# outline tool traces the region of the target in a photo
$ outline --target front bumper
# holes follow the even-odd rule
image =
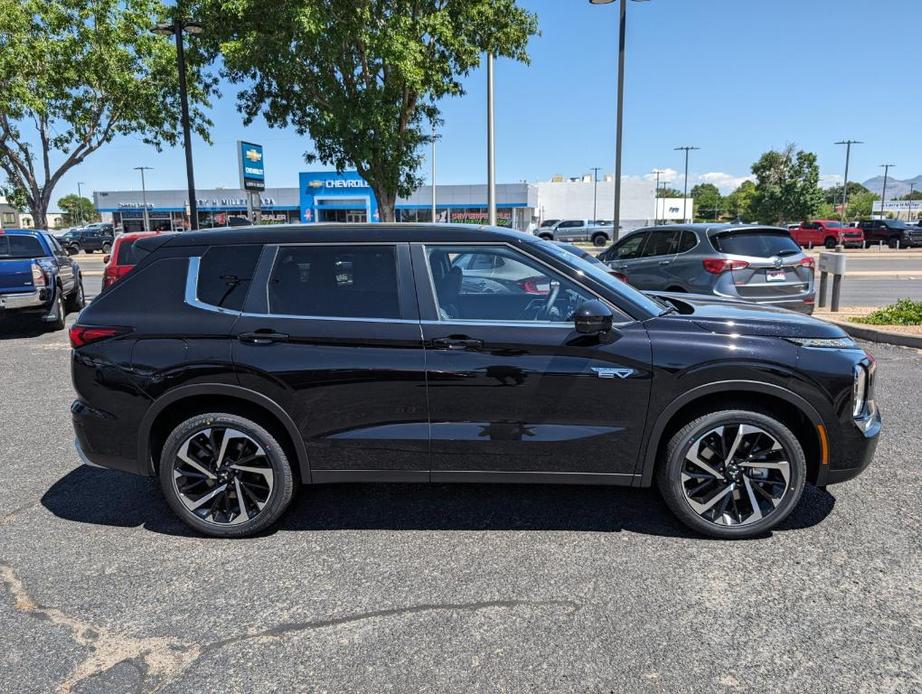
[[[13,311],[24,310],[40,310],[49,306],[53,297],[53,293],[48,288],[41,288],[28,292],[23,292],[4,294],[0,294],[0,311],[5,310]]]
[[[846,441],[842,441],[839,447],[840,453],[834,463],[845,463],[845,467],[831,467],[824,471],[820,471],[820,478],[817,482],[821,485],[842,483],[853,479],[862,473],[870,464],[874,457],[879,440],[881,428],[881,416],[875,405],[874,410],[862,424],[861,428],[855,426],[847,427],[845,433]]]

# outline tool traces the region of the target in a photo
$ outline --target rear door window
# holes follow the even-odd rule
[[[717,251],[725,254],[767,258],[779,255],[788,255],[800,252],[800,247],[786,231],[762,230],[749,230],[722,234],[711,237],[711,243]]]
[[[262,246],[257,245],[212,246],[202,258],[199,271],[197,291],[197,299],[206,304],[237,311],[241,310],[251,281]]]
[[[677,230],[656,231],[650,232],[650,237],[642,253],[642,257],[647,257],[671,255],[677,252],[679,238],[681,234],[681,230]]]
[[[46,253],[38,239],[30,235],[18,235],[0,234],[0,259],[27,259],[46,256]]]
[[[361,246],[357,245],[337,246],[306,245],[280,248],[270,277],[268,290],[269,310],[270,314],[313,317],[380,318],[400,318],[395,247],[387,245]]]

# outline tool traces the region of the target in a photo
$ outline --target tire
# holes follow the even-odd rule
[[[81,248],[79,244],[74,243],[74,244],[69,245],[68,248],[73,252],[70,254],[74,255],[78,254],[81,252]]]
[[[67,312],[62,288],[59,285],[55,287],[55,293],[52,305],[52,309],[45,321],[49,329],[53,331],[62,330],[65,328],[65,323]]]
[[[101,251],[104,255],[110,253],[111,249],[111,244],[107,242],[102,245]]]
[[[287,509],[294,495],[294,477],[290,463],[282,446],[265,428],[244,417],[223,413],[206,413],[187,419],[176,427],[165,442],[159,463],[159,477],[162,491],[169,505],[181,520],[198,532],[214,537],[235,538],[251,536],[273,525]],[[223,466],[215,465],[214,446],[223,452]],[[233,468],[231,461],[246,458],[246,470]]]
[[[836,242],[835,238],[831,237],[825,237],[824,244],[825,248],[830,249],[834,249],[836,246]]]
[[[607,235],[603,234],[596,234],[591,239],[594,246],[598,247],[602,247],[606,245],[608,241]]]
[[[888,239],[887,244],[889,248],[893,249],[897,249],[899,244],[899,240],[896,238],[892,237]]]
[[[85,296],[82,281],[82,277],[78,276],[75,288],[70,297],[68,297],[67,304],[67,312],[72,313],[79,312],[85,305]]]
[[[551,241],[553,240],[553,236],[551,234],[543,233],[539,235],[539,239],[540,238],[544,240]]]
[[[688,527],[702,534],[721,539],[742,539],[762,535],[787,517],[800,500],[806,477],[806,462],[802,447],[790,429],[772,415],[748,410],[723,410],[698,417],[684,426],[671,438],[656,471],[656,483],[667,507]],[[723,453],[711,448],[709,444],[733,448],[735,442],[744,455],[734,454],[727,467],[723,462]],[[746,453],[756,449],[757,454],[744,457]],[[759,467],[757,462],[764,462],[770,467]],[[746,427],[739,437],[740,425]]]

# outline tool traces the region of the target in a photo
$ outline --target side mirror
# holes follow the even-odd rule
[[[575,328],[577,332],[587,335],[598,335],[609,332],[612,328],[613,322],[613,313],[607,305],[597,299],[582,303],[577,309],[574,315]]]
[[[111,255],[109,254],[105,254],[103,257],[103,262],[104,264],[108,264],[109,263],[111,259]]]

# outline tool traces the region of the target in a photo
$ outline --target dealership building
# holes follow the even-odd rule
[[[224,226],[231,217],[247,217],[249,195],[253,195],[263,223],[379,222],[378,205],[371,187],[355,172],[300,172],[298,188],[266,188],[255,194],[242,188],[198,190],[196,201],[200,227]],[[614,186],[610,177],[596,183],[587,177],[564,179],[558,177],[549,182],[497,184],[496,191],[498,224],[524,231],[545,219],[574,218],[612,219]],[[146,205],[151,228],[157,230],[177,230],[190,228],[188,197],[185,190],[149,190],[144,193],[140,191],[100,191],[94,193],[94,203],[103,219],[127,231],[141,230],[144,225],[144,209]],[[626,231],[652,223],[656,211],[660,220],[679,221],[684,217],[683,199],[654,199],[654,183],[638,179],[622,179],[621,224]],[[481,224],[487,222],[487,186],[482,184],[436,186],[437,221],[444,222]],[[432,222],[432,187],[424,185],[407,198],[397,198],[396,219],[402,222]]]

